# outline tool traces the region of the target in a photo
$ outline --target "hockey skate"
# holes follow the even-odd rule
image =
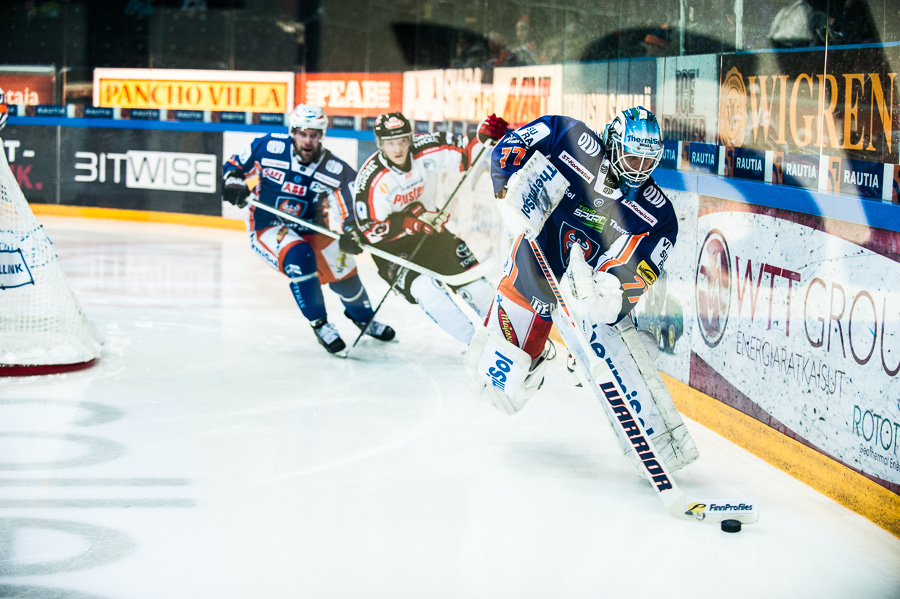
[[[326,318],[323,318],[310,323],[318,341],[330,354],[335,354],[345,349],[346,345],[340,336],[335,326],[328,322]]]
[[[395,337],[395,330],[389,326],[374,320],[373,319],[366,330],[366,334],[381,341],[386,342],[393,340]],[[366,327],[366,323],[353,319],[345,309],[344,315],[349,319],[362,331]]]

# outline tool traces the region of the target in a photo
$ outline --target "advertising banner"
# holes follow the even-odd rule
[[[0,89],[4,90],[7,104],[18,104],[27,105],[50,104],[56,103],[55,88],[56,76],[54,67],[0,67]]]
[[[718,130],[719,143],[723,145],[801,154],[822,154],[876,162],[898,163],[898,141],[900,90],[895,69],[900,63],[900,48],[892,46],[874,48],[828,49],[826,69],[825,55],[822,51],[731,54],[721,55]]]
[[[288,113],[293,107],[295,73],[284,72],[157,69],[121,69],[99,68],[94,70],[93,101],[95,106],[147,109],[167,109],[229,111],[264,113]]]
[[[900,492],[900,379],[900,291],[896,285],[900,272],[900,234],[855,224],[701,196],[698,229],[700,247],[697,259],[690,385],[847,465],[896,493]]]
[[[207,132],[115,129],[65,128],[61,136],[60,159],[60,196],[65,204],[74,205],[214,215],[221,215],[220,193],[222,133]]]
[[[495,68],[493,77],[494,111],[508,121],[511,127],[518,127],[546,114],[562,114],[563,106],[563,65],[546,65],[544,66],[512,67]]]
[[[398,73],[297,73],[296,78],[296,91],[295,104],[304,103],[322,107],[327,115],[374,117],[382,113],[401,110],[402,102],[403,75]]]
[[[2,132],[2,148],[16,181],[29,203],[57,203],[57,168],[58,164],[57,143],[57,129],[53,127],[35,127],[8,125]]]
[[[657,82],[657,60],[638,60],[564,65],[561,113],[582,121],[595,130],[602,133],[605,126],[615,118],[618,113],[628,108],[641,105],[656,113]]]
[[[403,74],[403,112],[410,120],[429,121],[466,121],[479,122],[491,113],[502,115],[503,104],[498,105],[495,98],[492,84],[483,82],[485,72],[479,68],[468,68],[407,72]]]
[[[719,57],[715,55],[694,56],[671,57],[660,61],[663,67],[659,69],[658,94],[659,101],[656,110],[656,115],[662,129],[664,139],[716,144],[718,101],[718,65]]]

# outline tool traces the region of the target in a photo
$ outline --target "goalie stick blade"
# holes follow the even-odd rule
[[[759,512],[756,502],[749,500],[723,500],[717,499],[711,500],[687,499],[680,510],[675,506],[670,506],[670,511],[675,515],[686,519],[714,523],[720,523],[725,520],[736,520],[744,524],[756,523],[759,518]]]

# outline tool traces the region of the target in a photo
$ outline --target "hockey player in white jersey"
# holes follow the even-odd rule
[[[347,230],[347,237],[353,237],[395,255],[410,259],[434,271],[448,275],[461,273],[479,264],[466,242],[446,229],[449,212],[427,210],[421,200],[426,194],[427,174],[432,173],[466,171],[470,166],[477,143],[488,144],[501,138],[508,128],[507,122],[493,115],[483,120],[474,139],[442,132],[413,135],[411,122],[400,112],[379,115],[374,130],[379,150],[364,163],[357,178],[354,207],[355,227]],[[373,255],[381,276],[410,302],[417,304],[444,330],[463,343],[470,342],[474,329],[472,323],[439,283],[430,277],[406,269]],[[483,276],[465,285],[451,287],[483,320],[492,300],[493,287]],[[344,243],[345,250],[353,251],[352,245]]]
[[[530,243],[538,245],[566,303],[590,341],[588,370],[611,368],[668,466],[674,471],[696,459],[698,453],[654,365],[656,343],[644,344],[628,315],[650,285],[656,281],[673,249],[677,233],[677,219],[670,201],[650,176],[662,154],[661,132],[655,117],[647,109],[637,107],[621,112],[600,136],[581,121],[562,116],[544,116],[505,136],[492,152],[492,179],[505,227],[515,238],[486,324],[476,332],[466,357],[466,365],[483,394],[501,411],[512,414],[521,409],[541,385],[552,345],[548,339],[552,323],[560,327],[556,296]],[[623,448],[635,457],[624,439]]]
[[[239,207],[246,206],[249,192],[247,181],[255,181],[253,189],[260,202],[307,221],[324,226],[328,210],[336,212],[335,219],[342,223],[350,216],[349,205],[352,200],[352,184],[357,172],[321,144],[329,123],[321,108],[300,104],[293,110],[288,119],[290,133],[273,133],[257,138],[243,153],[231,157],[224,165],[223,199]],[[345,316],[361,329],[369,323],[365,333],[382,341],[390,341],[395,335],[393,328],[372,320],[374,313],[357,271],[353,257],[340,250],[338,241],[251,205],[249,223],[251,246],[270,266],[285,274],[290,280],[290,288],[301,311],[310,323],[317,340],[330,353],[342,352],[346,346],[334,325],[328,321],[321,285],[326,283],[339,296],[345,308]]]

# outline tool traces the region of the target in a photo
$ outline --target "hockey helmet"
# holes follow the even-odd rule
[[[605,129],[603,138],[605,150],[615,173],[632,183],[641,183],[647,179],[659,163],[663,153],[662,137],[659,125],[654,115],[641,105],[621,112]]]
[[[308,129],[321,130],[323,138],[327,130],[328,120],[321,107],[302,104],[298,104],[290,114],[288,118],[288,122],[289,130],[300,129]]]
[[[383,140],[395,139],[409,136],[411,139],[412,133],[412,127],[410,121],[400,112],[393,112],[379,115],[376,120],[374,130],[378,147],[381,148]]]

